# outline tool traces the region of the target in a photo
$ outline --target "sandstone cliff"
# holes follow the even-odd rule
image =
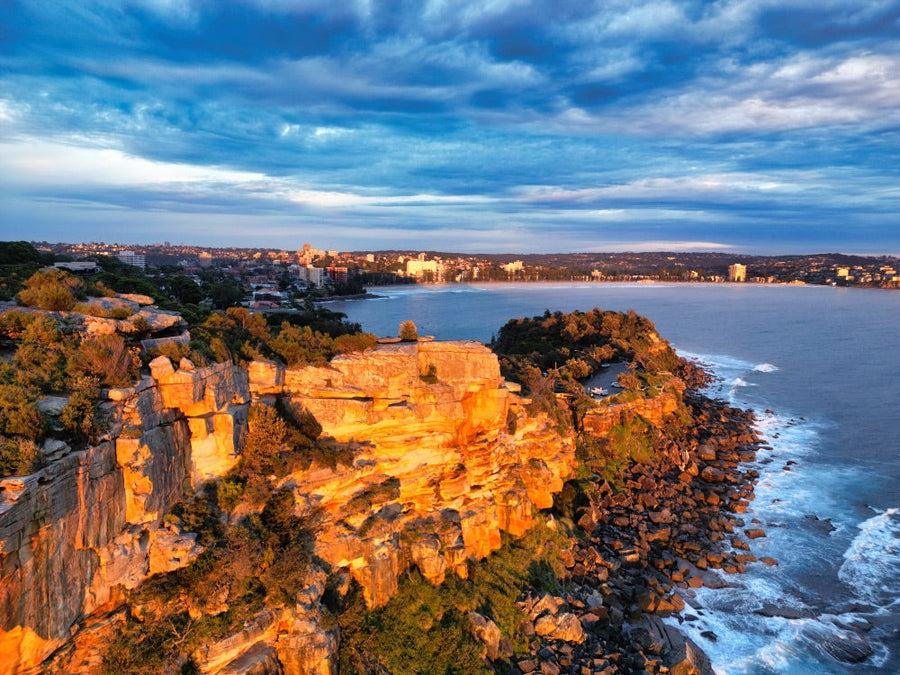
[[[298,512],[316,513],[321,525],[314,549],[331,573],[344,569],[359,581],[371,606],[384,603],[396,589],[398,573],[413,564],[435,583],[449,573],[466,574],[466,560],[483,557],[500,546],[500,533],[522,534],[531,524],[533,507],[546,508],[574,468],[573,440],[559,437],[544,417],[530,417],[500,375],[496,357],[478,342],[386,344],[368,352],[336,357],[328,367],[287,370],[273,363],[254,363],[245,369],[223,364],[198,369],[185,359],[176,368],[163,356],[151,364],[152,375],[131,388],[110,390],[106,406],[113,421],[109,433],[95,446],[73,447],[58,441],[48,443],[48,465],[36,475],[0,480],[0,655],[0,673],[38,672],[59,647],[84,643],[87,653],[58,650],[52,668],[97,672],[99,640],[78,640],[85,632],[112,628],[95,617],[122,604],[122,589],[134,588],[150,575],[184,566],[200,552],[193,535],[163,522],[172,505],[206,481],[220,477],[237,462],[250,399],[271,403],[278,397],[313,414],[334,443],[353,448],[352,465],[316,466],[281,480],[294,491]],[[322,591],[321,574],[313,568],[307,593],[281,615],[261,616],[227,644],[213,645],[197,656],[207,672],[242,672],[243,665],[276,664],[286,672],[327,672],[337,636],[323,628],[318,603]]]
[[[560,437],[543,417],[530,418],[500,376],[497,359],[491,351],[475,342],[421,342],[384,345],[372,352],[335,358],[329,367],[285,372],[282,393],[290,402],[311,412],[322,425],[324,434],[357,446],[352,468],[332,470],[319,467],[294,478],[298,501],[327,514],[327,522],[336,523],[317,538],[316,553],[333,567],[347,567],[362,586],[370,606],[383,604],[395,591],[397,572],[414,563],[426,577],[438,584],[449,570],[464,576],[468,558],[480,558],[499,548],[501,530],[518,536],[530,527],[533,507],[547,508],[575,467],[573,440]],[[436,382],[426,382],[419,376],[433,371]],[[253,390],[271,392],[271,387]]]
[[[107,409],[112,421],[110,432],[96,446],[74,447],[58,440],[45,443],[48,465],[31,477],[0,479],[0,653],[6,657],[0,665],[0,673],[29,672],[70,637],[74,626],[85,617],[120,601],[120,588],[134,588],[149,575],[178,568],[196,556],[195,535],[162,524],[163,515],[199,481],[235,461],[234,426],[241,424],[249,398],[246,373],[231,366],[218,365],[192,373],[174,373],[158,379],[145,378],[134,388],[109,390]],[[200,433],[207,423],[226,431],[213,436]]]

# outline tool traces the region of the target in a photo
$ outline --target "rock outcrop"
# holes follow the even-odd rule
[[[427,579],[439,583],[448,571],[465,575],[467,559],[483,557],[499,547],[501,530],[519,536],[531,526],[533,507],[546,508],[574,467],[574,445],[554,432],[545,418],[529,417],[500,375],[496,356],[477,342],[420,342],[383,345],[367,352],[336,357],[328,367],[286,370],[275,363],[255,362],[248,367],[249,386],[254,399],[268,403],[281,396],[287,404],[314,415],[330,441],[353,449],[352,466],[320,467],[287,478],[301,507],[318,512],[330,524],[317,538],[316,553],[335,568],[348,568],[361,585],[371,606],[383,604],[395,591],[399,572],[415,564]],[[515,433],[510,433],[510,419],[516,419]]]
[[[174,570],[190,562],[201,550],[192,534],[162,523],[163,516],[186,494],[236,461],[239,435],[249,401],[246,371],[221,364],[193,371],[189,376],[180,370],[158,380],[148,377],[132,388],[109,390],[105,407],[111,420],[110,431],[98,445],[77,448],[56,440],[46,443],[47,465],[33,476],[0,480],[0,653],[0,674],[37,671],[42,660],[69,639],[77,622],[122,600],[120,589],[134,588],[151,574]]]
[[[655,396],[641,396],[632,401],[617,403],[606,404],[590,409],[585,413],[582,424],[584,431],[596,436],[604,436],[615,426],[625,421],[629,421],[636,416],[640,416],[653,426],[662,427],[667,417],[678,410],[681,397],[685,387],[683,383],[676,378],[672,378],[666,386],[674,391],[663,391]]]
[[[151,364],[151,374],[133,387],[109,390],[106,407],[113,424],[96,446],[74,447],[54,441],[45,468],[31,476],[0,481],[0,673],[36,673],[55,649],[54,669],[98,672],[102,630],[114,630],[124,590],[134,588],[151,574],[173,570],[190,562],[202,550],[192,535],[164,522],[163,517],[180,499],[227,472],[238,460],[250,400],[272,404],[277,398],[316,417],[330,443],[352,450],[352,463],[333,467],[315,465],[280,481],[293,489],[298,512],[316,513],[321,524],[314,551],[332,573],[343,569],[360,583],[370,606],[382,605],[396,591],[398,575],[412,564],[436,584],[449,573],[467,574],[467,560],[483,557],[500,547],[500,532],[522,535],[532,524],[533,508],[548,508],[575,465],[573,440],[559,436],[546,417],[528,415],[513,387],[502,380],[496,356],[478,342],[386,344],[364,353],[336,357],[328,367],[286,370],[275,363],[257,362],[246,368],[223,364],[197,368],[185,358],[177,366],[162,356]],[[195,656],[205,672],[329,672],[338,634],[326,626],[318,607],[325,575],[315,571],[297,605],[278,614],[262,613],[238,635]]]
[[[468,560],[482,558],[500,547],[502,530],[519,536],[532,525],[532,508],[548,508],[575,466],[573,440],[558,436],[545,417],[530,417],[500,376],[498,360],[490,350],[476,342],[422,342],[383,345],[373,351],[334,358],[329,367],[285,371],[280,388],[281,373],[271,369],[267,380],[250,380],[254,396],[281,394],[292,405],[312,413],[333,441],[354,446],[353,467],[319,468],[293,477],[299,502],[324,514],[332,526],[317,536],[316,553],[335,568],[348,568],[362,587],[369,605],[380,606],[395,592],[398,573],[413,563],[431,582],[440,583],[448,571],[465,576]]]

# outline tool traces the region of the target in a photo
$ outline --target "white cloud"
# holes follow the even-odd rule
[[[222,183],[231,185],[265,180],[264,174],[168,162],[157,162],[127,154],[119,149],[101,146],[109,139],[96,139],[90,146],[81,139],[71,138],[68,142],[30,138],[0,142],[0,171],[5,177],[5,183],[33,186],[88,186],[92,185],[133,186]]]
[[[589,247],[585,250],[592,252],[614,252],[621,251],[644,252],[669,251],[704,251],[732,249],[736,246],[720,242],[698,241],[666,240],[649,241],[645,240],[607,240],[602,244]]]
[[[687,176],[646,178],[624,183],[592,188],[564,189],[554,186],[529,186],[521,190],[516,197],[518,201],[541,203],[589,203],[605,200],[638,200],[643,201],[666,200],[679,201],[696,199],[713,200],[723,200],[734,194],[751,194],[776,191],[789,192],[797,189],[796,185],[792,185],[790,178],[751,173],[736,172],[717,174],[702,174]],[[794,179],[800,178],[799,172],[793,172]],[[809,180],[809,175],[804,173],[803,178]]]

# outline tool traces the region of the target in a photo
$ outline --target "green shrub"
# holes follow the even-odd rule
[[[91,443],[96,443],[108,427],[108,421],[102,418],[97,409],[97,404],[99,397],[99,389],[96,377],[77,377],[73,382],[73,392],[70,397],[60,416],[60,421],[64,429],[71,433],[74,438]]]
[[[274,408],[261,404],[251,404],[248,416],[248,429],[243,440],[241,466],[250,476],[260,478],[280,471],[284,465],[282,454],[287,436],[287,425]]]
[[[240,501],[244,494],[244,481],[237,476],[229,474],[223,478],[218,491],[218,502],[220,507],[227,511],[232,510]]]
[[[32,474],[43,466],[43,455],[41,449],[31,440],[23,437],[9,438],[0,435],[0,477]]]
[[[151,326],[148,320],[143,316],[138,315],[134,318],[131,323],[135,332],[139,334],[150,334]]]
[[[8,310],[0,314],[0,333],[11,339],[20,339],[25,329],[40,316],[39,314],[20,310]]]
[[[57,322],[44,316],[36,316],[20,332],[20,342],[16,350],[13,361],[16,370],[15,377],[20,382],[45,392],[62,390],[65,382],[65,366],[66,354],[72,350],[71,344],[64,341],[59,331]]]
[[[504,536],[504,548],[469,567],[469,579],[463,580],[451,574],[441,586],[433,586],[414,570],[401,578],[397,594],[382,608],[368,611],[356,584],[342,603],[335,601],[341,633],[338,658],[340,672],[374,672],[373,664],[379,664],[394,674],[445,673],[489,673],[480,658],[481,647],[470,634],[467,612],[474,610],[496,622],[502,633],[522,651],[527,647],[528,637],[518,633],[519,626],[525,617],[515,603],[524,590],[561,592],[565,589],[561,578],[565,570],[559,556],[561,549],[570,547],[569,537],[538,520],[535,527],[518,540]]]
[[[132,309],[125,305],[118,306],[110,308],[106,308],[102,303],[94,301],[89,303],[79,303],[74,306],[73,311],[92,316],[104,318],[110,318],[120,320],[130,317],[133,313]]]
[[[83,340],[78,347],[70,352],[68,369],[71,376],[76,377],[87,375],[96,377],[99,383],[112,387],[128,386],[137,379],[140,367],[140,360],[135,350],[129,349],[120,335],[102,335]]]
[[[354,334],[347,334],[336,337],[333,344],[334,352],[340,354],[362,351],[377,346],[377,338],[374,334],[368,333],[356,333]]]
[[[429,364],[427,371],[423,374],[419,375],[420,380],[426,383],[430,384],[434,384],[438,382],[436,366],[433,364]]]
[[[276,537],[280,545],[285,545],[292,537],[294,530],[299,527],[299,518],[294,514],[295,504],[293,492],[290,488],[283,487],[273,493],[268,499],[260,515],[261,521],[270,534]]]
[[[0,384],[0,434],[20,436],[26,439],[37,441],[43,437],[46,427],[46,420],[37,407],[37,393],[35,389],[17,384]]]
[[[61,270],[51,269],[39,271],[23,283],[25,287],[17,296],[21,303],[28,306],[35,306],[48,311],[67,311],[73,309],[76,303],[76,297],[83,291],[83,283],[79,278]]]

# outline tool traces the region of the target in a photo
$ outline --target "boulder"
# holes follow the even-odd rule
[[[144,306],[153,305],[155,301],[152,297],[143,294],[123,293],[118,295],[118,297],[135,304]]]
[[[827,624],[815,623],[804,628],[803,635],[811,641],[827,654],[839,662],[849,664],[859,664],[865,662],[874,652],[873,648],[862,634],[854,630],[844,630]]]
[[[497,659],[501,656],[501,651],[500,646],[502,638],[502,633],[494,621],[487,619],[475,611],[469,612],[470,629],[475,638],[484,644],[485,648],[485,655],[488,660],[493,661]]]
[[[175,369],[172,364],[170,359],[166,356],[160,355],[152,360],[149,364],[150,371],[153,378],[159,381],[172,375],[175,373]]]

